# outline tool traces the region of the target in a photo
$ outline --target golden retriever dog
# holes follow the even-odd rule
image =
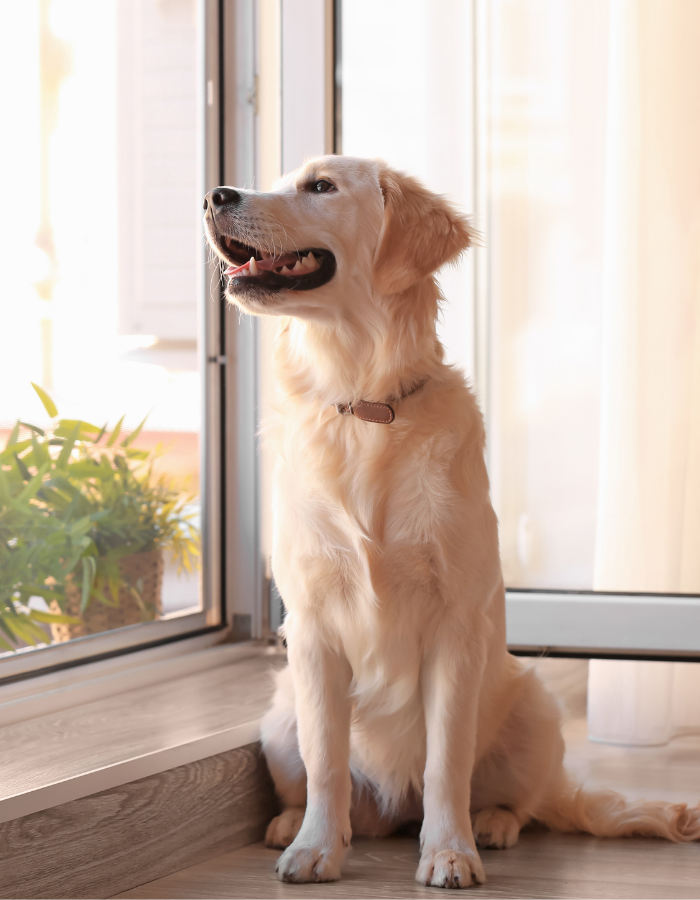
[[[468,221],[448,201],[380,161],[330,156],[310,161],[267,193],[219,187],[205,197],[205,225],[210,244],[226,265],[228,299],[246,313],[279,317],[274,359],[279,397],[264,433],[275,449],[273,572],[288,611],[284,624],[289,656],[261,732],[264,750],[284,811],[268,826],[267,845],[284,848],[276,869],[282,881],[303,882],[337,880],[352,834],[385,836],[409,821],[422,821],[417,880],[426,885],[463,889],[486,878],[476,846],[506,848],[516,843],[521,828],[532,818],[557,829],[601,835],[656,835],[679,841],[700,839],[700,809],[662,803],[628,803],[616,793],[581,791],[565,774],[557,704],[534,674],[506,651],[504,588],[499,558],[497,520],[490,501],[482,416],[461,372],[445,364],[435,325],[440,297],[435,271],[463,254],[475,237]]]

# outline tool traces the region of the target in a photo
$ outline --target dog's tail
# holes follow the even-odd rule
[[[568,778],[562,780],[558,789],[536,814],[536,818],[548,827],[558,831],[571,832],[583,832],[602,837],[642,836],[663,838],[676,842],[687,842],[700,840],[700,804],[690,808],[684,803],[673,803],[661,801],[628,801],[620,794],[613,791],[589,791],[575,785]]]

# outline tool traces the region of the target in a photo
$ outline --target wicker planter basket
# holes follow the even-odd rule
[[[80,624],[52,624],[51,629],[53,643],[63,642],[79,637],[106,631],[149,620],[127,586],[123,584],[120,589],[118,606],[112,606],[100,602],[93,597],[84,613]],[[124,557],[118,562],[121,579],[137,589],[147,609],[153,611],[151,618],[158,618],[162,609],[161,595],[164,564],[162,550],[156,550]],[[66,614],[80,617],[81,588],[70,581],[66,586]],[[51,605],[51,612],[60,612],[58,605],[54,600]]]

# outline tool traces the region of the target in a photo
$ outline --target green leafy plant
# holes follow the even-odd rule
[[[33,644],[47,639],[40,624],[81,621],[66,614],[66,585],[70,580],[81,588],[81,615],[92,600],[117,606],[122,585],[118,561],[123,557],[160,548],[170,550],[181,568],[191,571],[199,550],[199,533],[187,508],[191,498],[175,490],[163,477],[156,477],[152,465],[162,450],[148,451],[134,447],[146,419],[132,432],[122,438],[123,417],[111,431],[79,420],[60,419],[54,401],[40,386],[33,386],[53,422],[47,430],[18,420],[0,454],[0,648],[9,649],[20,640]],[[60,614],[29,608],[29,599],[41,595],[49,604],[56,601]],[[140,603],[137,587],[126,585]]]
[[[0,649],[13,650],[12,644],[20,639],[31,645],[46,640],[46,635],[39,623],[77,622],[73,617],[50,613],[30,608],[28,604],[31,597],[40,595],[49,603],[55,599],[62,609],[65,603],[64,579],[76,566],[77,556],[72,544],[70,530],[64,527],[60,520],[38,504],[31,502],[41,476],[25,483],[13,470],[8,471],[0,464]],[[14,445],[9,440],[7,450]]]

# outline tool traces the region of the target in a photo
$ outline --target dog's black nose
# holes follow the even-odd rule
[[[219,187],[211,191],[208,196],[213,206],[218,207],[225,205],[237,205],[242,199],[240,194],[232,188],[224,187]]]

